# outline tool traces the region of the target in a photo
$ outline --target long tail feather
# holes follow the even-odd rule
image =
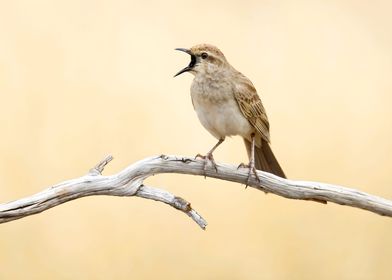
[[[255,165],[256,169],[257,169],[271,173],[283,178],[287,178],[286,177],[283,171],[273,153],[268,142],[262,140],[262,144],[260,148],[259,147],[255,147]],[[244,142],[248,153],[249,158],[250,156],[251,148],[251,144],[252,143],[245,139],[244,138]]]

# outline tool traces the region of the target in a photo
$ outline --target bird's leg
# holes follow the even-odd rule
[[[218,146],[222,143],[223,143],[224,139],[219,139],[219,140],[211,150],[204,156],[200,154],[197,154],[195,158],[200,158],[204,160],[203,170],[206,171],[206,167],[209,160],[210,161],[212,165],[216,171],[216,172],[218,171],[217,168],[215,161],[213,157],[213,153]]]
[[[258,177],[256,168],[255,167],[255,134],[252,134],[251,137],[252,141],[251,150],[251,156],[249,164],[249,171],[248,175],[247,184],[248,186],[251,177],[251,173],[253,172],[255,176],[257,181],[260,182],[260,178]]]
[[[255,176],[257,181],[260,182],[260,179],[257,174],[257,171],[255,167],[255,135],[253,132],[251,135],[251,149],[250,160],[248,165],[246,165],[243,163],[240,164],[237,168],[237,169],[242,168],[249,168],[248,176],[247,180],[246,187],[248,186],[250,182],[250,178],[252,177],[252,171]]]

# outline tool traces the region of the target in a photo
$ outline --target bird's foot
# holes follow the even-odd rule
[[[243,164],[245,163],[240,163],[237,168],[237,170],[241,168],[249,168],[249,165]]]
[[[254,165],[254,162],[251,161],[248,165],[241,163],[237,168],[237,169],[242,168],[248,168],[248,175],[247,182],[245,188],[247,188],[249,186],[251,177],[252,177],[252,173],[254,174],[257,182],[260,182],[260,179],[257,173],[257,171]]]
[[[204,160],[203,167],[204,172],[206,172],[208,162],[212,162],[211,163],[216,172],[218,172],[218,169],[216,164],[212,153],[207,153],[205,156],[200,154],[197,154],[195,157],[195,159],[200,158]]]

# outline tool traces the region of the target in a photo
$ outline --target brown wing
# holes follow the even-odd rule
[[[236,81],[234,88],[234,95],[242,113],[261,135],[265,141],[270,142],[269,128],[269,124],[268,119],[260,98],[257,93],[256,90],[250,80],[243,75],[239,73],[241,75],[241,79]]]

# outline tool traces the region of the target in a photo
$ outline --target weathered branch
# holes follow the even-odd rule
[[[246,184],[248,169],[237,169],[234,165],[217,164],[218,172],[213,168],[208,168],[204,173],[203,168],[203,161],[185,157],[161,155],[157,157],[146,158],[111,176],[100,175],[105,167],[112,159],[111,155],[107,157],[93,168],[87,175],[60,183],[29,197],[6,203],[0,205],[0,223],[4,223],[44,211],[65,202],[85,196],[100,195],[125,196],[136,196],[163,202],[185,213],[195,221],[201,228],[205,229],[207,223],[191,206],[189,202],[166,191],[143,185],[144,180],[150,176],[162,173],[172,173],[198,175]],[[252,178],[249,186],[268,193],[272,193],[286,198],[295,199],[321,201],[327,201],[363,209],[385,216],[392,217],[392,201],[352,189],[335,185],[313,182],[287,180],[258,170],[259,182]]]

